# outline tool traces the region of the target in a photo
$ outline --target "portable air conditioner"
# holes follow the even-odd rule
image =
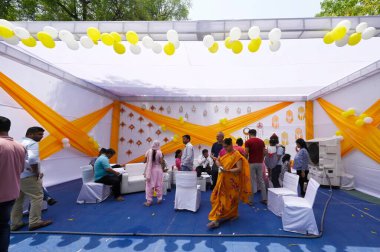
[[[306,142],[310,158],[309,163],[309,178],[312,178],[322,185],[330,186],[329,182],[326,176],[330,178],[331,185],[339,187],[341,186],[341,178],[343,170],[341,159],[341,154],[340,139],[335,137],[331,138],[324,138],[308,140]]]

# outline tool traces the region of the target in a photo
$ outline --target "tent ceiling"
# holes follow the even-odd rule
[[[86,33],[87,28],[92,26],[97,28],[103,32],[116,32],[125,33],[130,30],[136,31],[141,37],[148,34],[154,39],[158,41],[166,40],[166,32],[171,29],[175,29],[179,34],[180,41],[201,41],[206,34],[212,34],[216,40],[224,40],[232,27],[239,27],[242,31],[242,39],[248,39],[247,32],[251,26],[259,26],[262,32],[261,35],[263,39],[267,39],[268,32],[275,27],[282,29],[282,38],[287,39],[298,39],[321,38],[325,35],[326,31],[331,30],[342,20],[347,19],[351,21],[353,28],[361,22],[366,22],[377,29],[380,29],[380,16],[364,16],[362,17],[340,17],[332,18],[328,17],[318,18],[298,18],[276,19],[259,19],[237,20],[192,21],[164,21],[160,22],[156,21],[84,21],[80,22],[64,21],[15,22],[11,22],[17,26],[26,27],[33,35],[42,30],[43,26],[50,25],[60,30],[65,29],[75,34],[78,38]],[[355,31],[352,28],[350,32]]]

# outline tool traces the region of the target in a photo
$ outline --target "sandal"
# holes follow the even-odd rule
[[[215,221],[212,221],[208,223],[207,226],[210,230],[211,229],[218,228],[219,226],[219,222]]]
[[[149,207],[153,204],[150,202],[144,202],[144,205],[148,207]]]

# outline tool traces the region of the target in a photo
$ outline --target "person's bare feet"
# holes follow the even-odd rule
[[[119,197],[115,198],[116,201],[124,201],[125,199],[121,196],[117,196]]]

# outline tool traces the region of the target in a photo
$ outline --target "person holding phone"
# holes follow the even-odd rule
[[[207,226],[210,228],[218,228],[221,222],[231,219],[232,220],[238,218],[238,206],[240,200],[245,203],[249,203],[250,194],[252,194],[248,161],[240,153],[233,148],[232,139],[227,137],[223,142],[223,146],[226,151],[226,154],[215,160],[216,164],[219,168],[220,172],[217,182],[210,198],[212,207],[208,217],[210,221]]]

